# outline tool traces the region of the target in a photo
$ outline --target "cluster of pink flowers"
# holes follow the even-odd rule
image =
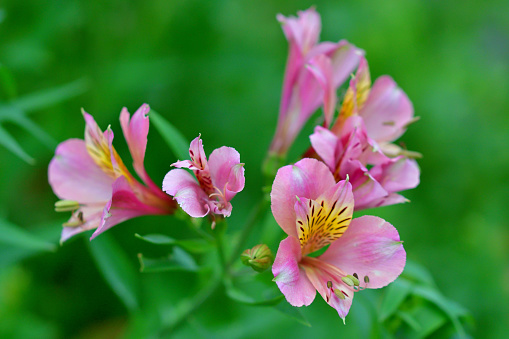
[[[408,201],[397,192],[418,186],[420,170],[412,156],[419,154],[407,151],[392,143],[404,133],[407,126],[415,120],[412,103],[389,75],[378,78],[372,86],[367,62],[363,51],[345,41],[317,43],[320,30],[320,18],[313,8],[299,13],[297,17],[277,17],[283,24],[283,30],[289,42],[289,54],[283,88],[278,126],[270,149],[271,153],[283,156],[312,113],[319,107],[323,106],[324,118],[323,126],[317,126],[310,138],[312,148],[305,153],[307,157],[292,165],[284,166],[278,170],[271,192],[272,212],[279,225],[288,236],[280,244],[272,270],[276,283],[290,304],[294,306],[309,305],[314,299],[317,291],[329,305],[336,309],[343,321],[350,308],[355,292],[368,288],[380,288],[395,280],[403,270],[407,258],[397,231],[391,224],[375,216],[368,216],[352,219],[354,211]],[[356,67],[334,122],[338,89]],[[314,252],[325,251],[317,257]]]
[[[368,66],[362,50],[344,40],[337,42],[318,42],[321,26],[320,17],[313,8],[299,13],[297,17],[278,16],[289,43],[289,53],[284,80],[277,128],[267,156],[283,159],[305,123],[319,107],[323,107],[323,125],[316,126],[310,138],[311,147],[297,163],[278,168],[270,194],[272,214],[288,238],[281,241],[272,269],[275,282],[292,306],[310,305],[317,293],[344,319],[348,313],[355,293],[366,288],[380,288],[395,280],[404,269],[406,254],[396,229],[383,219],[373,216],[364,216],[353,219],[354,211],[408,201],[399,192],[419,185],[419,167],[414,159],[418,154],[393,144],[415,120],[412,103],[390,76],[379,77],[372,86]],[[131,118],[125,107],[120,114],[121,127],[132,157],[134,170],[143,183],[133,177],[113,147],[113,133],[109,127],[103,134],[90,114],[83,112],[86,123],[85,140],[71,139],[59,145],[49,167],[49,181],[55,193],[61,199],[56,205],[58,211],[72,211],[71,219],[64,225],[61,241],[79,233],[96,228],[91,239],[121,222],[141,215],[158,214],[173,214],[178,207],[193,218],[209,216],[213,229],[217,218],[229,217],[232,211],[231,199],[245,187],[244,164],[240,162],[240,154],[233,148],[224,146],[213,151],[207,160],[200,135],[191,142],[189,150],[190,160],[178,160],[162,180],[162,189],[152,181],[145,170],[144,162],[149,126],[149,107],[144,103]],[[255,253],[266,253],[262,265],[270,264],[271,251],[259,244]],[[342,100],[337,99],[338,88],[350,77],[349,86]],[[256,263],[248,250],[244,259],[252,265]]]

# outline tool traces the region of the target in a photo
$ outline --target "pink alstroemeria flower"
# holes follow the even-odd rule
[[[325,114],[325,126],[329,126],[332,120],[337,98],[336,93],[339,86],[343,83],[358,64],[360,59],[364,52],[343,39],[337,43],[327,42],[318,43],[321,26],[320,15],[312,8],[305,11],[298,12],[298,18],[278,15],[277,19],[282,23],[284,33],[289,43],[289,51],[284,80],[277,129],[269,150],[270,154],[285,155],[287,151],[310,116],[323,104]]]
[[[191,142],[189,152],[191,160],[179,161],[171,165],[178,168],[168,172],[163,181],[163,190],[173,197],[178,202],[182,209],[192,217],[203,217],[210,213],[226,217],[230,216],[232,208],[230,201],[237,193],[243,190],[245,182],[244,173],[244,164],[240,162],[240,154],[233,148],[224,146],[215,150],[211,153],[208,162],[204,151],[202,141],[199,136]],[[186,168],[192,170],[197,180],[187,171],[180,168]]]
[[[362,56],[355,77],[351,80],[341,108],[339,116],[335,123],[331,128],[332,132],[339,136],[344,122],[349,117],[353,115],[359,115],[363,120],[366,130],[368,136],[376,142],[381,150],[389,156],[405,155],[414,157],[420,157],[419,153],[407,151],[391,143],[402,135],[406,131],[406,127],[420,118],[414,116],[414,110],[411,102],[405,93],[400,89],[392,78],[386,75],[379,77],[371,88],[371,81],[369,69],[366,59]]]
[[[329,305],[336,309],[340,317],[344,320],[349,311],[355,292],[367,288],[380,288],[395,280],[402,272],[406,262],[406,255],[397,231],[392,225],[380,218],[373,216],[365,216],[352,220],[354,201],[350,183],[344,180],[337,183],[328,168],[321,162],[315,159],[304,158],[295,164],[282,167],[276,175],[271,194],[272,212],[279,225],[289,236],[280,243],[272,270],[274,280],[290,304],[298,307],[311,304],[318,292]],[[322,255],[314,257],[308,255],[330,244]]]
[[[310,137],[312,147],[321,159],[329,168],[337,181],[343,180],[349,177],[352,184],[356,210],[406,202],[409,201],[397,192],[417,187],[419,183],[420,170],[415,160],[402,156],[391,158],[385,155],[374,140],[369,138],[361,116],[354,115],[347,118],[342,124],[342,128],[339,132],[339,136],[320,126],[315,127],[315,131]]]
[[[121,111],[120,118],[121,126],[133,160],[133,167],[145,185],[137,181],[128,170],[112,144],[114,135],[110,128],[103,133],[91,115],[83,111],[83,115],[86,123],[85,140],[77,139],[70,139],[61,143],[57,148],[54,156],[49,165],[48,174],[49,182],[55,194],[68,204],[75,205],[71,218],[64,226],[61,237],[61,243],[74,235],[92,229],[96,229],[91,239],[119,223],[138,216],[152,214],[172,214],[176,208],[176,203],[157,187],[146,173],[144,166],[144,158],[146,149],[149,126],[148,114],[150,109],[148,105],[144,103],[134,114],[131,118],[126,108]]]

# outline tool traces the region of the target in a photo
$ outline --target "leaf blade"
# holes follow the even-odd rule
[[[150,120],[156,128],[168,145],[174,154],[178,159],[187,159],[189,156],[188,152],[189,148],[189,143],[186,139],[180,132],[180,131],[158,113],[151,109],[149,115],[151,119]]]

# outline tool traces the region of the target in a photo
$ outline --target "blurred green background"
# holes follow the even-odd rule
[[[93,114],[102,129],[110,124],[116,133],[115,146],[129,165],[128,153],[120,131],[118,116],[123,105],[133,112],[145,101],[178,128],[189,141],[201,132],[207,154],[223,144],[237,148],[246,167],[246,189],[235,198],[230,230],[240,230],[250,209],[262,197],[260,166],[275,130],[287,45],[275,14],[295,15],[297,11],[315,5],[323,20],[322,40],[347,39],[366,51],[373,78],[389,73],[411,98],[420,121],[410,127],[402,139],[409,148],[423,153],[421,186],[404,194],[413,202],[369,211],[386,219],[398,228],[410,260],[423,266],[430,272],[443,295],[463,306],[472,316],[465,326],[472,337],[499,338],[507,337],[509,306],[509,113],[509,30],[507,1],[283,1],[96,1],[65,1],[9,0],[0,2],[0,126],[21,146],[32,166],[0,145],[0,217],[46,241],[25,249],[0,241],[0,338],[101,338],[150,336],[152,323],[160,321],[154,313],[171,317],[177,300],[197,292],[204,277],[191,273],[169,272],[160,274],[138,273],[137,252],[159,254],[164,251],[134,238],[133,234],[163,233],[176,238],[188,236],[184,224],[171,217],[145,217],[129,221],[107,232],[118,243],[135,273],[128,276],[140,290],[141,310],[130,313],[102,276],[94,258],[101,257],[83,236],[52,250],[66,216],[53,212],[55,198],[47,182],[47,167],[57,143],[69,138],[82,138],[84,126],[80,107]],[[345,327],[335,312],[319,298],[302,312],[313,326],[309,328],[270,308],[243,306],[228,299],[221,288],[173,334],[182,337],[304,337],[367,336],[367,299],[383,296],[384,291],[369,293],[354,303]],[[160,182],[176,158],[152,125],[145,164],[155,182]],[[291,150],[295,156],[308,146],[309,123]],[[22,97],[26,114],[9,108],[8,103]],[[273,225],[272,251],[276,251],[282,233]],[[71,98],[44,103],[53,95]],[[452,331],[438,331],[434,336],[451,336]],[[256,245],[256,235],[248,245]],[[35,126],[24,121],[27,116]]]

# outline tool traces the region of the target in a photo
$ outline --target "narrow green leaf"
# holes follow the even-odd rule
[[[25,112],[41,109],[66,100],[84,93],[88,88],[88,82],[84,79],[79,79],[70,83],[60,86],[25,95],[11,102],[14,105]]]
[[[93,258],[98,268],[112,289],[122,301],[129,310],[133,311],[139,307],[138,295],[137,274],[133,266],[129,261],[125,253],[107,232],[91,241],[86,240],[89,246]]]
[[[138,254],[138,258],[140,263],[140,271],[145,273],[150,272],[175,271],[187,271],[196,272],[199,268],[196,264],[195,260],[188,253],[181,249],[177,247],[175,247],[172,254],[166,257],[154,259],[144,257],[142,253]]]
[[[427,270],[426,268],[419,264],[415,262],[408,260],[405,266],[404,273],[403,271],[402,276],[410,280],[426,284],[426,285],[435,286],[435,283],[431,274]]]
[[[177,246],[182,248],[189,252],[194,253],[201,253],[205,252],[209,250],[213,247],[211,243],[203,239],[193,239],[177,240],[168,236],[161,234],[150,234],[143,236],[135,233],[135,237],[150,243],[160,245],[164,245]]]
[[[434,304],[448,316],[455,328],[460,337],[466,337],[465,331],[458,318],[458,314],[456,313],[460,308],[453,302],[447,299],[439,292],[435,289],[427,286],[419,286],[414,289],[413,294],[421,297],[425,299]]]
[[[415,317],[409,313],[405,311],[398,311],[396,314],[408,325],[415,331],[418,332],[422,331],[421,330],[421,326],[417,320],[417,319],[413,318]]]
[[[409,295],[412,289],[412,284],[405,280],[400,278],[395,281],[388,286],[385,291],[384,297],[381,304],[379,315],[379,321],[383,322],[384,321],[397,311],[398,308]]]
[[[19,114],[14,114],[9,117],[9,120],[17,124],[31,134],[45,145],[48,149],[53,150],[57,147],[57,141],[36,124],[29,119],[20,111]]]
[[[287,302],[281,302],[277,304],[276,304],[274,308],[280,312],[306,326],[311,327],[311,325],[309,322],[302,313],[299,308],[292,306]]]
[[[169,122],[165,119],[158,113],[153,110],[151,110],[149,114],[150,116],[150,120],[154,125],[168,145],[174,154],[177,158],[183,160],[189,158],[189,143],[183,135]]]
[[[230,286],[226,289],[226,293],[229,298],[233,300],[246,305],[255,306],[274,306],[284,300],[284,295],[279,295],[275,297],[264,300],[256,300],[242,291],[232,286]]]
[[[8,100],[11,100],[15,98],[17,92],[15,82],[11,72],[10,73],[9,69],[0,63],[0,83],[5,94],[5,98]],[[0,8],[0,23],[2,20],[2,12],[3,12]]]
[[[2,145],[14,154],[29,164],[33,165],[36,161],[26,153],[17,142],[4,128],[0,125],[0,144]]]
[[[4,245],[8,245],[32,250],[41,251],[56,251],[56,244],[40,239],[34,236],[29,232],[21,228],[10,223],[3,219],[0,219],[0,234],[3,234],[0,238],[0,244]]]

